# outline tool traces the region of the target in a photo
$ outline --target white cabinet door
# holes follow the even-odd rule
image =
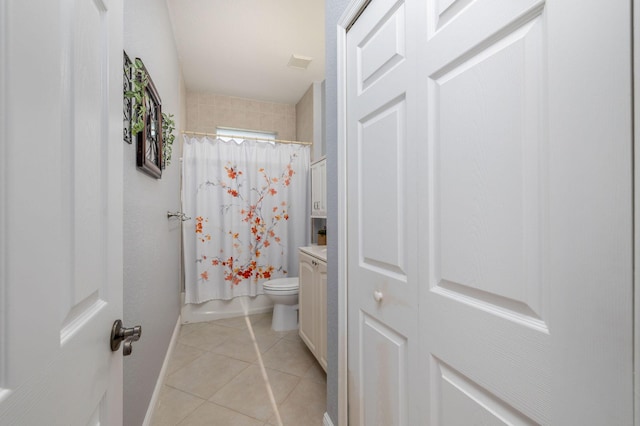
[[[318,338],[318,346],[317,344],[318,353],[317,357],[319,362],[325,371],[327,371],[327,264],[324,262],[318,261],[315,277],[316,277],[315,283],[317,290],[316,296],[317,302],[317,310]]]
[[[316,314],[315,297],[316,290],[315,287],[315,271],[314,258],[304,253],[299,252],[299,335],[314,354],[317,350],[316,344],[317,340],[317,325],[315,321]]]
[[[111,352],[109,341],[113,321],[122,317],[122,148],[122,75],[122,0],[21,1],[7,0],[0,4],[0,205],[0,389],[0,425],[122,425],[122,353]]]
[[[311,165],[312,196],[312,217],[326,217],[326,160],[323,159]]]
[[[347,150],[349,345],[349,418],[352,425],[414,425],[523,424],[592,425],[633,423],[632,306],[631,109],[630,2],[510,0],[481,1],[445,0],[373,0],[347,34]]]
[[[327,367],[327,338],[326,315],[327,310],[326,301],[327,277],[327,263],[305,253],[299,252],[300,259],[299,268],[299,334],[325,371]]]

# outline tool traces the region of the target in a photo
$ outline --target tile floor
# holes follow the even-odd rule
[[[250,316],[251,331],[244,317],[183,325],[180,331],[178,342],[169,365],[163,388],[152,422],[154,426],[180,425],[269,426],[321,426],[326,405],[326,375],[295,330],[288,332],[274,332],[271,328],[271,313]],[[264,379],[260,359],[269,382]],[[261,358],[257,357],[256,344]],[[251,333],[252,329],[255,340],[255,345]]]

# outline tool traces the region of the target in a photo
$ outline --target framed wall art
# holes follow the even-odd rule
[[[133,139],[131,125],[132,127],[133,109],[133,98],[129,95],[133,89],[133,69],[131,61],[128,55],[123,50],[123,62],[124,66],[123,71],[123,94],[124,92],[123,101],[123,140],[127,143],[132,144]]]
[[[146,78],[146,84],[143,85],[144,92],[141,105],[133,105],[137,110],[138,119],[142,118],[142,129],[136,134],[137,140],[137,166],[140,170],[157,179],[161,178],[162,172],[163,152],[162,119],[161,99],[149,74],[142,63],[142,78]],[[141,64],[141,60],[136,57],[136,62]],[[141,78],[139,75],[135,78]]]

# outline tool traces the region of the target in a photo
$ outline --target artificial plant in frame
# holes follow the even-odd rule
[[[144,172],[159,179],[166,164],[170,164],[175,126],[172,114],[166,114],[162,112],[162,106],[159,94],[145,66],[140,58],[136,58],[130,65],[131,75],[131,85],[130,90],[125,91],[125,96],[133,102],[133,109],[131,115],[131,135],[137,139],[137,166]]]

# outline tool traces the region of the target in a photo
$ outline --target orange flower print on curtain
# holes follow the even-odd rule
[[[292,156],[291,160],[277,176],[271,176],[261,167],[257,171],[261,178],[261,185],[250,187],[248,198],[243,192],[245,172],[236,165],[228,162],[224,168],[226,177],[217,181],[206,181],[201,187],[220,188],[229,199],[221,208],[222,214],[235,214],[234,207],[244,223],[249,225],[250,232],[247,242],[240,238],[241,233],[229,229],[223,237],[232,240],[233,253],[225,253],[222,249],[217,255],[209,257],[202,255],[195,261],[201,264],[203,270],[200,274],[200,281],[209,281],[209,268],[222,268],[224,272],[224,280],[235,286],[246,280],[256,281],[271,279],[275,272],[284,276],[288,272],[281,266],[273,265],[263,256],[263,252],[273,246],[282,246],[278,231],[281,223],[289,220],[287,201],[282,201],[276,206],[266,209],[265,204],[282,190],[287,188],[295,174],[291,162],[296,156]],[[198,215],[195,219],[195,233],[199,242],[204,244],[211,240],[212,231],[208,229],[209,219]]]
[[[267,280],[287,276],[296,276],[298,271],[298,247],[306,245],[309,234],[310,203],[308,199],[310,156],[309,147],[297,144],[275,144],[246,141],[240,143],[185,136],[182,167],[182,186],[183,210],[192,220],[184,223],[185,303],[199,303],[216,299],[228,300],[240,296],[256,296],[264,293],[262,283]]]

